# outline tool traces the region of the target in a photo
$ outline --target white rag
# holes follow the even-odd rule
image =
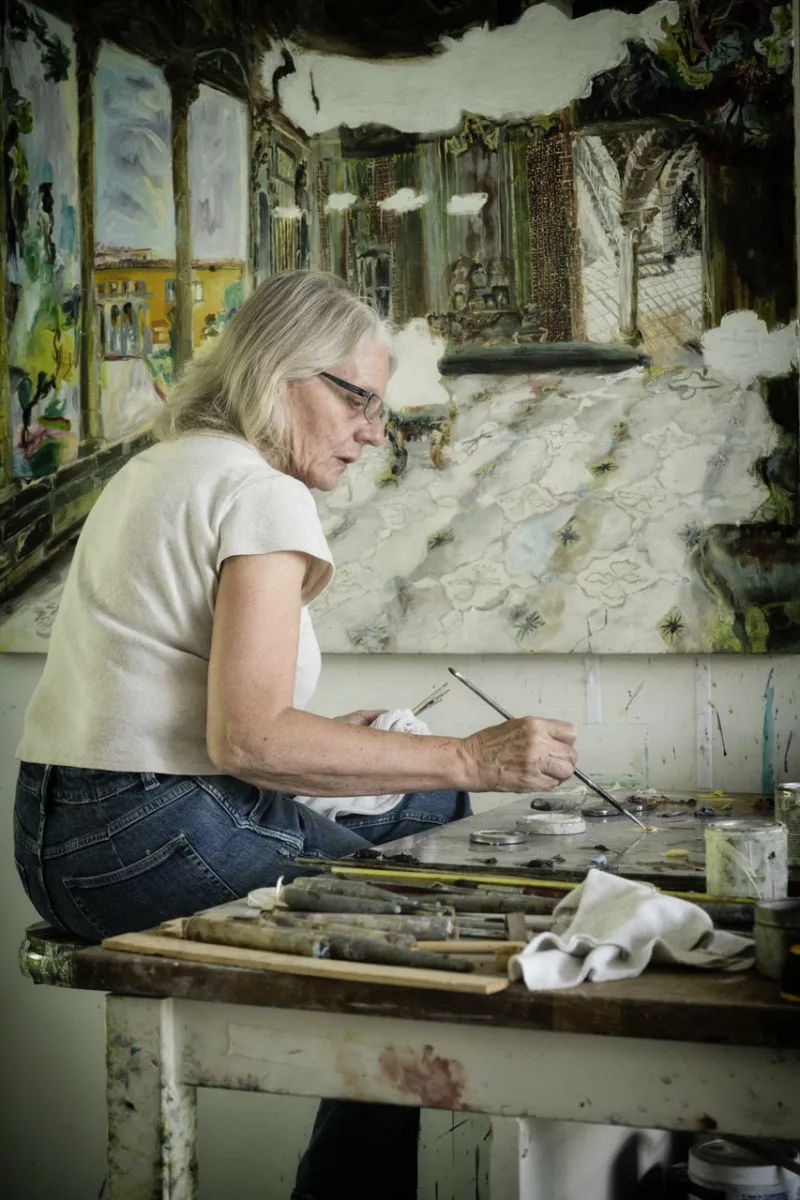
[[[351,814],[374,815],[386,813],[398,804],[403,797],[403,793],[395,794],[337,797],[321,797],[299,796],[294,797],[296,801],[309,807],[324,816],[335,820],[339,814]],[[430,731],[427,725],[416,717],[410,709],[402,708],[381,713],[371,725],[374,729],[420,735],[428,735]]]
[[[536,935],[523,951],[509,960],[510,979],[523,978],[529,990],[568,988],[587,980],[600,982],[638,976],[651,961],[731,971],[748,969],[754,962],[754,940],[714,928],[711,918],[699,905],[660,892],[654,887],[592,868],[583,882],[554,908],[552,930]]]

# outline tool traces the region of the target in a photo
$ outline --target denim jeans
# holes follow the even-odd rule
[[[469,796],[451,791],[407,794],[391,812],[378,816],[351,815],[333,822],[281,793],[262,789],[230,776],[185,776],[111,772],[21,763],[14,810],[15,864],[30,900],[44,919],[88,940],[141,929],[246,895],[251,890],[298,874],[295,857],[337,858],[365,847],[423,831],[470,815]],[[379,1194],[387,1200],[413,1200],[416,1196],[416,1146],[419,1124],[418,1109],[322,1101],[308,1149],[299,1168],[294,1200],[359,1200]]]
[[[412,834],[470,815],[469,796],[451,791],[408,794],[391,812],[378,816],[349,815],[332,822],[284,794],[262,789],[230,776],[183,776],[111,772],[21,763],[18,779],[14,818],[15,859],[28,897],[43,918],[89,940],[144,928],[246,895],[249,890],[297,875],[296,857],[341,858],[363,847]]]

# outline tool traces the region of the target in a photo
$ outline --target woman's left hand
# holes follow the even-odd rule
[[[333,718],[333,719],[344,723],[365,727],[370,726],[378,717],[383,712],[388,710],[358,710],[353,712]]]

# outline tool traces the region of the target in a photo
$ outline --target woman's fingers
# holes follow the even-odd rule
[[[548,759],[544,766],[545,773],[553,778],[556,784],[567,780],[572,776],[575,758],[570,758],[558,755],[551,755]]]
[[[466,746],[471,753],[476,770],[476,779],[472,790],[521,792],[535,790],[549,790],[571,777],[577,757],[573,744],[577,735],[577,728],[569,722],[531,717],[523,717],[483,730],[466,740]]]

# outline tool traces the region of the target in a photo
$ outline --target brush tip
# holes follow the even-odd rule
[[[459,678],[459,674],[454,668],[450,667],[446,668],[451,674],[457,678]]]

